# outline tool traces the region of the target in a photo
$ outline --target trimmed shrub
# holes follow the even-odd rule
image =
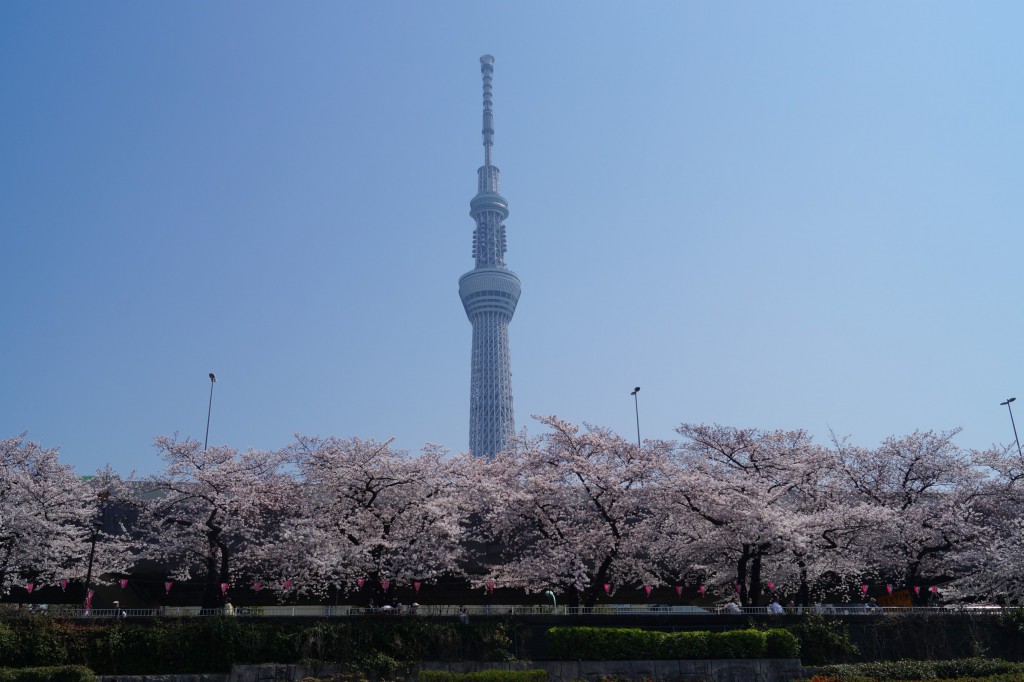
[[[668,637],[666,633],[635,628],[559,627],[547,630],[548,643],[554,657],[570,660],[619,660],[663,658],[664,643]]]
[[[788,659],[798,658],[800,654],[800,642],[794,634],[787,630],[779,628],[765,631],[766,645],[765,657],[769,658]]]
[[[849,630],[841,620],[828,620],[817,614],[811,614],[790,630],[799,640],[801,660],[806,665],[815,665],[851,661],[859,652],[857,646],[851,641]]]
[[[1024,682],[1024,673],[1008,673],[979,677],[967,677],[927,679],[927,682]],[[860,675],[824,675],[820,674],[796,682],[884,682],[884,678],[880,678]]]
[[[1009,662],[1000,659],[978,658],[942,660],[930,661],[937,677],[943,678],[972,677],[1010,673],[1024,673],[1024,664]]]
[[[1024,676],[1024,663],[1013,663],[997,659],[974,658],[951,660],[905,660],[824,666],[817,669],[818,675],[831,676],[843,681],[859,679],[880,680],[914,680],[966,679],[975,678],[987,679],[995,675]]]
[[[766,637],[764,631],[752,630],[734,630],[714,634],[709,640],[709,657],[716,659],[755,659],[764,657],[766,648]]]
[[[522,671],[506,670],[493,670],[465,673],[459,673],[444,671],[421,671],[418,676],[420,682],[548,682],[548,671],[535,669]]]
[[[786,630],[737,630],[715,633],[701,631],[668,633],[631,628],[556,627],[548,630],[549,649],[553,657],[570,660],[723,659],[754,659],[767,657],[793,658],[799,650],[799,642]]]
[[[102,674],[135,675],[181,673],[221,673],[230,671],[232,663],[295,663],[306,659],[354,664],[363,670],[388,671],[414,660],[458,660],[503,661],[514,659],[508,624],[482,623],[466,626],[409,619],[396,619],[386,622],[363,619],[329,622],[266,622],[226,617],[191,619],[155,619],[144,623],[119,621],[111,622],[66,621],[50,617],[32,617],[0,624],[0,658],[6,665],[25,666],[82,664]]]
[[[665,641],[665,659],[699,660],[709,658],[709,639],[713,636],[708,631],[685,631],[668,634]]]
[[[0,682],[96,682],[96,676],[91,670],[83,666],[68,665],[68,666],[33,667],[25,668],[0,668]]]
[[[387,680],[394,679],[399,672],[405,667],[401,662],[390,656],[379,651],[373,651],[360,658],[358,662],[358,667],[366,672],[370,673],[380,680]]]

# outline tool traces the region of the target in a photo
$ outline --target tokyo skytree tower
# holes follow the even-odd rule
[[[478,169],[478,192],[470,203],[470,214],[476,223],[473,238],[474,269],[459,278],[459,294],[473,330],[472,343],[470,411],[470,450],[474,455],[490,458],[505,448],[515,431],[512,396],[508,329],[522,289],[519,278],[505,267],[506,235],[504,221],[508,216],[507,201],[499,194],[499,169],[491,164],[491,151],[493,143],[492,80],[494,58],[488,54],[480,58],[483,81],[483,127],[484,165]]]

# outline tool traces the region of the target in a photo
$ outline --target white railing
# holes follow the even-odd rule
[[[405,605],[372,608],[347,605],[237,606],[229,613],[222,609],[203,609],[198,606],[182,606],[126,609],[85,609],[76,606],[56,605],[37,605],[0,609],[0,618],[34,614],[41,614],[56,617],[102,619],[165,617],[169,618],[231,615],[241,617],[320,617],[324,618],[369,616],[380,617],[459,617],[463,611],[468,618],[496,616],[577,616],[581,617],[626,615],[633,616],[688,615],[713,616],[762,616],[772,614],[767,607],[734,607],[719,605],[705,608],[688,605],[632,604],[605,604],[592,607],[500,605]],[[869,607],[864,604],[826,604],[806,607],[785,607],[782,615],[798,616],[810,614],[837,615],[952,614],[963,613],[998,615],[1016,609],[981,605],[956,605],[933,607]]]

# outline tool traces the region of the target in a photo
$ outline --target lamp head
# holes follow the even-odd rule
[[[640,387],[638,386],[634,388],[634,389],[631,393],[631,395],[635,396],[639,391],[640,389]]]
[[[1009,406],[1008,405],[1016,400],[1016,398],[1014,397],[1010,397],[1012,398],[1009,398],[1005,401],[999,404],[1002,406],[1003,405]]]
[[[211,372],[210,374],[209,372],[209,377],[211,381],[212,382],[216,382],[216,378],[215,374]]]

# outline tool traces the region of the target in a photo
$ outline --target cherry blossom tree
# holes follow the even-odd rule
[[[987,541],[981,504],[984,499],[982,475],[971,453],[962,450],[954,443],[957,430],[942,432],[920,431],[901,437],[890,437],[875,449],[850,446],[842,442],[836,442],[838,473],[844,479],[849,491],[848,516],[869,521],[858,535],[865,572],[909,588],[940,576],[955,578],[967,571],[966,557]]]
[[[299,471],[301,483],[301,514],[287,523],[271,552],[283,572],[295,577],[297,589],[314,592],[350,589],[360,579],[368,581],[383,599],[389,590],[382,588],[433,580],[444,574],[456,574],[463,551],[458,495],[454,484],[452,463],[445,459],[445,451],[429,444],[417,455],[392,448],[391,441],[308,437],[301,437],[287,451]]]
[[[87,556],[83,550],[88,547],[91,492],[88,485],[75,475],[72,466],[60,463],[58,450],[45,448],[35,442],[29,441],[22,435],[0,441],[0,594],[7,594],[13,585],[27,583],[53,583],[83,571]]]
[[[650,556],[658,516],[651,508],[658,498],[656,487],[670,444],[650,440],[642,449],[605,429],[591,427],[584,429],[556,417],[537,418],[551,432],[533,439],[520,438],[490,462],[478,464],[476,475],[478,539],[503,547],[503,557],[489,567],[487,578],[499,585],[536,590],[551,588],[566,594],[570,603],[592,606],[604,592],[604,586],[660,584]]]
[[[684,439],[670,461],[664,482],[668,528],[664,531],[661,555],[680,573],[702,574],[704,580],[731,594],[733,585],[739,586],[739,597],[744,604],[757,604],[767,583],[798,585],[803,601],[807,599],[809,574],[813,569],[816,552],[828,544],[828,534],[836,532],[820,513],[823,502],[819,492],[829,455],[803,431],[767,431],[703,425],[683,424],[677,430]]]
[[[970,452],[970,459],[983,473],[970,500],[975,513],[972,519],[977,525],[978,541],[959,545],[954,553],[955,565],[943,573],[943,577],[957,577],[955,583],[943,585],[944,595],[962,598],[991,600],[1019,604],[1024,598],[1024,578],[1020,571],[1020,557],[1024,549],[1024,463],[1014,445],[994,446],[988,450]]]
[[[81,556],[87,556],[84,566],[84,574],[80,572],[73,577],[80,579],[86,592],[85,601],[89,599],[87,592],[94,584],[110,584],[119,577],[128,574],[140,558],[144,545],[143,540],[126,527],[126,516],[134,513],[130,489],[134,482],[130,480],[125,481],[108,466],[94,474],[81,478],[85,488],[84,502],[87,534],[81,539],[84,544],[77,553]]]
[[[0,595],[28,582],[51,583],[64,579],[92,584],[125,576],[140,557],[164,561],[172,577],[201,579],[206,609],[223,604],[222,584],[236,586],[252,579],[314,595],[350,590],[362,578],[383,598],[391,591],[382,587],[466,576],[472,584],[559,591],[573,604],[593,605],[606,590],[693,580],[731,596],[737,584],[744,604],[759,604],[767,587],[806,602],[827,586],[839,590],[872,580],[913,588],[948,580],[961,596],[1024,599],[1017,563],[1024,548],[1024,462],[1014,448],[996,447],[981,453],[964,451],[955,444],[956,431],[926,431],[887,439],[875,449],[854,446],[834,436],[830,446],[817,445],[806,432],[682,424],[679,442],[648,441],[640,447],[607,430],[548,417],[538,419],[546,432],[534,438],[521,436],[492,460],[448,454],[432,444],[415,454],[395,449],[390,441],[303,437],[281,452],[244,451],[165,436],[155,443],[166,465],[162,473],[142,481],[123,480],[108,469],[82,478],[57,453],[21,436],[0,441]],[[117,515],[128,506],[138,508],[139,518],[126,533]]]
[[[289,508],[296,489],[294,481],[281,471],[284,460],[282,454],[255,450],[241,451],[221,446],[205,449],[202,443],[189,439],[180,441],[175,437],[156,438],[156,446],[165,464],[164,472],[145,480],[139,501],[143,510],[140,527],[146,532],[150,555],[167,563],[173,576],[200,578],[204,584],[202,607],[213,608],[223,605],[222,584],[230,584],[239,577],[250,577],[260,572],[260,547],[277,530],[283,511]]]

